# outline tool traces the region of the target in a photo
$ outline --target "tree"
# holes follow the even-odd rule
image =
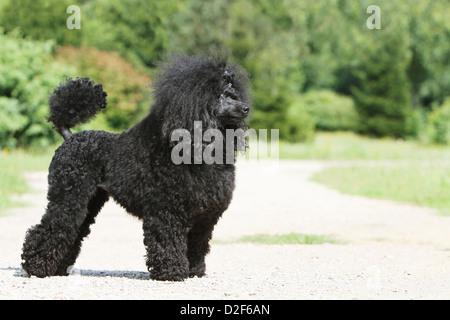
[[[209,52],[217,52],[224,51],[226,39],[230,37],[231,30],[230,9],[230,1],[222,0],[213,0],[209,1],[195,0],[191,0],[186,2],[183,6],[180,6],[167,25],[170,34],[169,39],[169,43],[170,51],[181,52],[188,54],[202,54]]]
[[[0,23],[4,28],[7,33],[19,27],[22,36],[27,36],[36,40],[55,40],[57,44],[64,44],[69,43],[73,45],[80,45],[83,35],[83,28],[79,30],[77,29],[71,30],[67,28],[67,20],[69,16],[66,12],[67,8],[74,2],[69,0],[6,0],[2,6],[0,12]]]
[[[138,0],[123,1],[117,0],[100,0],[87,2],[83,7],[86,17],[83,21],[84,35],[83,44],[108,51],[117,51],[131,61],[136,65],[143,64],[147,66],[154,66],[155,61],[160,59],[168,47],[168,41],[166,24],[172,14],[177,8],[179,1],[173,0],[158,1]]]
[[[446,96],[450,95],[450,43],[449,39],[450,29],[450,24],[448,20],[447,13],[449,9],[449,5],[447,1],[440,0],[429,2],[417,2],[408,6],[407,16],[409,19],[409,31],[410,37],[409,46],[412,56],[408,69],[408,77],[411,82],[412,100],[414,107],[425,106],[430,110],[432,106],[432,102],[443,103]]]
[[[363,133],[379,136],[390,136],[398,138],[404,138],[411,134],[410,119],[412,113],[409,82],[407,75],[407,67],[409,62],[408,39],[398,26],[384,26],[384,33],[374,29],[367,37],[370,44],[365,45],[357,54],[360,58],[359,76],[361,81],[360,87],[353,87],[352,94],[361,120],[359,130]]]
[[[299,48],[296,42],[296,38],[292,36],[294,25],[286,1],[269,1],[236,1],[231,9],[231,36],[226,42],[232,53],[251,75],[254,94],[254,103],[255,107],[251,121],[251,126],[256,129],[262,128],[267,129],[280,129],[280,139],[289,139],[294,133],[287,124],[288,112],[289,107],[294,104],[297,96],[302,90],[304,78],[301,68]]]

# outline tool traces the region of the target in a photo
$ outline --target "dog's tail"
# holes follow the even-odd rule
[[[100,110],[107,107],[107,94],[103,89],[101,84],[94,85],[94,82],[87,78],[77,78],[74,80],[70,78],[65,82],[60,84],[54,91],[49,99],[50,113],[48,121],[53,123],[54,129],[66,140],[72,136],[70,129],[79,124],[84,123],[95,116]]]

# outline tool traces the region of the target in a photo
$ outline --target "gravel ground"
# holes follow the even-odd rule
[[[399,203],[344,195],[308,180],[311,175],[329,165],[342,165],[342,163],[311,161],[280,161],[278,168],[260,164],[239,163],[237,174],[238,180],[233,202],[216,227],[210,253],[207,258],[207,276],[179,282],[159,282],[149,280],[145,265],[141,223],[128,215],[111,200],[100,214],[70,276],[46,278],[26,277],[20,267],[21,247],[26,229],[39,221],[46,205],[46,172],[30,173],[25,176],[37,192],[20,197],[29,207],[11,209],[0,218],[0,299],[265,299],[450,299],[450,217],[437,216],[435,210]],[[292,232],[332,236],[342,244],[302,245],[270,245],[235,243],[229,241],[243,236],[260,233],[279,234]]]

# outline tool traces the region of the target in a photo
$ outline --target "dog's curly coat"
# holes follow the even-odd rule
[[[188,277],[205,275],[205,256],[208,252],[213,228],[230,203],[235,185],[235,164],[185,164],[175,165],[171,160],[171,150],[174,144],[171,140],[172,131],[181,127],[193,133],[194,121],[202,121],[203,131],[210,128],[220,129],[224,135],[226,129],[247,128],[244,120],[249,111],[248,78],[242,68],[228,62],[226,58],[174,56],[168,64],[162,64],[160,74],[154,81],[154,104],[148,116],[132,128],[120,134],[114,134],[102,131],[84,131],[72,135],[70,128],[91,118],[107,105],[106,94],[100,85],[95,85],[87,78],[70,79],[56,88],[49,100],[50,110],[49,120],[66,141],[57,149],[50,165],[48,179],[48,206],[41,222],[28,230],[23,247],[22,266],[28,274],[40,277],[66,275],[79,254],[83,238],[88,235],[96,216],[110,196],[130,213],[142,220],[147,257],[146,263],[152,279],[178,281]]]

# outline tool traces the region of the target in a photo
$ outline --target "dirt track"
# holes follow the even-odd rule
[[[341,194],[308,180],[314,172],[334,163],[311,161],[281,161],[277,171],[270,173],[266,166],[242,163],[238,167],[238,184],[232,204],[216,227],[211,252],[207,258],[207,277],[193,278],[179,283],[150,281],[145,267],[141,223],[110,201],[100,214],[70,276],[46,278],[25,277],[20,268],[21,247],[26,229],[39,221],[46,205],[46,173],[31,173],[26,176],[37,192],[20,198],[30,203],[30,207],[13,209],[0,218],[0,299],[450,299],[450,217],[437,216],[433,210],[410,205]],[[245,235],[260,233],[280,234],[292,232],[330,235],[344,244],[302,245],[267,245],[223,242]]]

